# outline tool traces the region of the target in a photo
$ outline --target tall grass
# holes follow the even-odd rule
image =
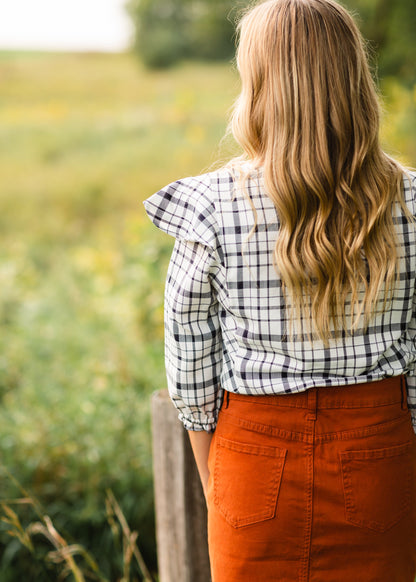
[[[0,504],[3,514],[0,521],[7,527],[6,534],[17,539],[20,544],[29,551],[33,559],[41,565],[49,563],[55,565],[55,572],[59,580],[67,579],[71,574],[75,582],[84,582],[88,579],[98,582],[110,582],[100,570],[95,559],[82,545],[75,543],[69,544],[57,530],[51,520],[37,500],[30,496],[24,488],[9,474],[11,479],[18,488],[23,496],[12,500],[1,500]],[[143,582],[156,582],[149,571],[137,544],[138,532],[132,532],[122,511],[112,492],[108,490],[106,496],[106,506],[108,523],[115,538],[122,538],[122,577],[116,579],[120,582],[131,582],[131,562],[134,557],[143,577]],[[36,519],[24,526],[17,511],[11,509],[13,505],[18,507],[29,506]],[[52,548],[39,557],[35,540],[40,536],[48,542]]]

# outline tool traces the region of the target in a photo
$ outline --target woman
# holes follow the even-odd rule
[[[171,184],[144,202],[148,215],[158,227],[176,238],[166,283],[166,363],[169,391],[191,440],[207,502],[210,561],[214,582],[413,582],[416,574],[416,505],[415,501],[416,429],[416,303],[415,299],[416,263],[416,174],[408,173],[381,150],[378,139],[379,107],[360,34],[350,14],[333,0],[271,0],[256,5],[241,19],[237,61],[243,87],[232,117],[231,130],[246,154],[220,170]]]

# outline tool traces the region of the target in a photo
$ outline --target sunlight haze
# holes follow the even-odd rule
[[[0,49],[19,49],[91,51],[121,51],[127,48],[132,34],[132,27],[124,8],[125,0],[0,0]]]

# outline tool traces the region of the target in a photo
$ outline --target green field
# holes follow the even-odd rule
[[[206,171],[216,159],[229,156],[231,145],[218,146],[225,130],[227,113],[238,91],[237,75],[229,64],[185,64],[168,72],[147,72],[130,55],[0,54],[0,225],[2,240],[0,248],[0,448],[3,471],[0,488],[0,499],[12,501],[23,494],[9,477],[9,472],[37,498],[62,534],[70,541],[79,542],[91,552],[105,577],[113,582],[122,578],[122,543],[109,524],[105,508],[105,490],[111,487],[133,529],[139,530],[138,544],[151,568],[155,569],[155,555],[151,476],[149,397],[152,391],[164,386],[163,351],[163,283],[172,240],[156,231],[144,215],[141,201],[173,179]],[[38,535],[33,553],[5,522],[0,531],[0,581],[5,582],[55,580],[63,565],[53,565],[43,559],[52,546]],[[382,85],[386,94],[383,139],[389,143],[391,153],[415,164],[415,110],[416,90],[404,89],[392,79]],[[30,505],[10,503],[24,526],[37,519]],[[139,573],[132,568],[131,580],[140,580]]]

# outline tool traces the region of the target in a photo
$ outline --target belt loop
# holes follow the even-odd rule
[[[224,390],[224,396],[222,408],[225,409],[227,409],[229,404],[229,392],[228,390]]]
[[[408,408],[407,395],[407,380],[405,375],[401,375],[400,380],[401,378],[401,406],[402,410],[407,410]]]
[[[307,389],[307,400],[308,414],[308,418],[311,420],[316,420],[317,416],[318,401],[318,388],[315,387]]]

